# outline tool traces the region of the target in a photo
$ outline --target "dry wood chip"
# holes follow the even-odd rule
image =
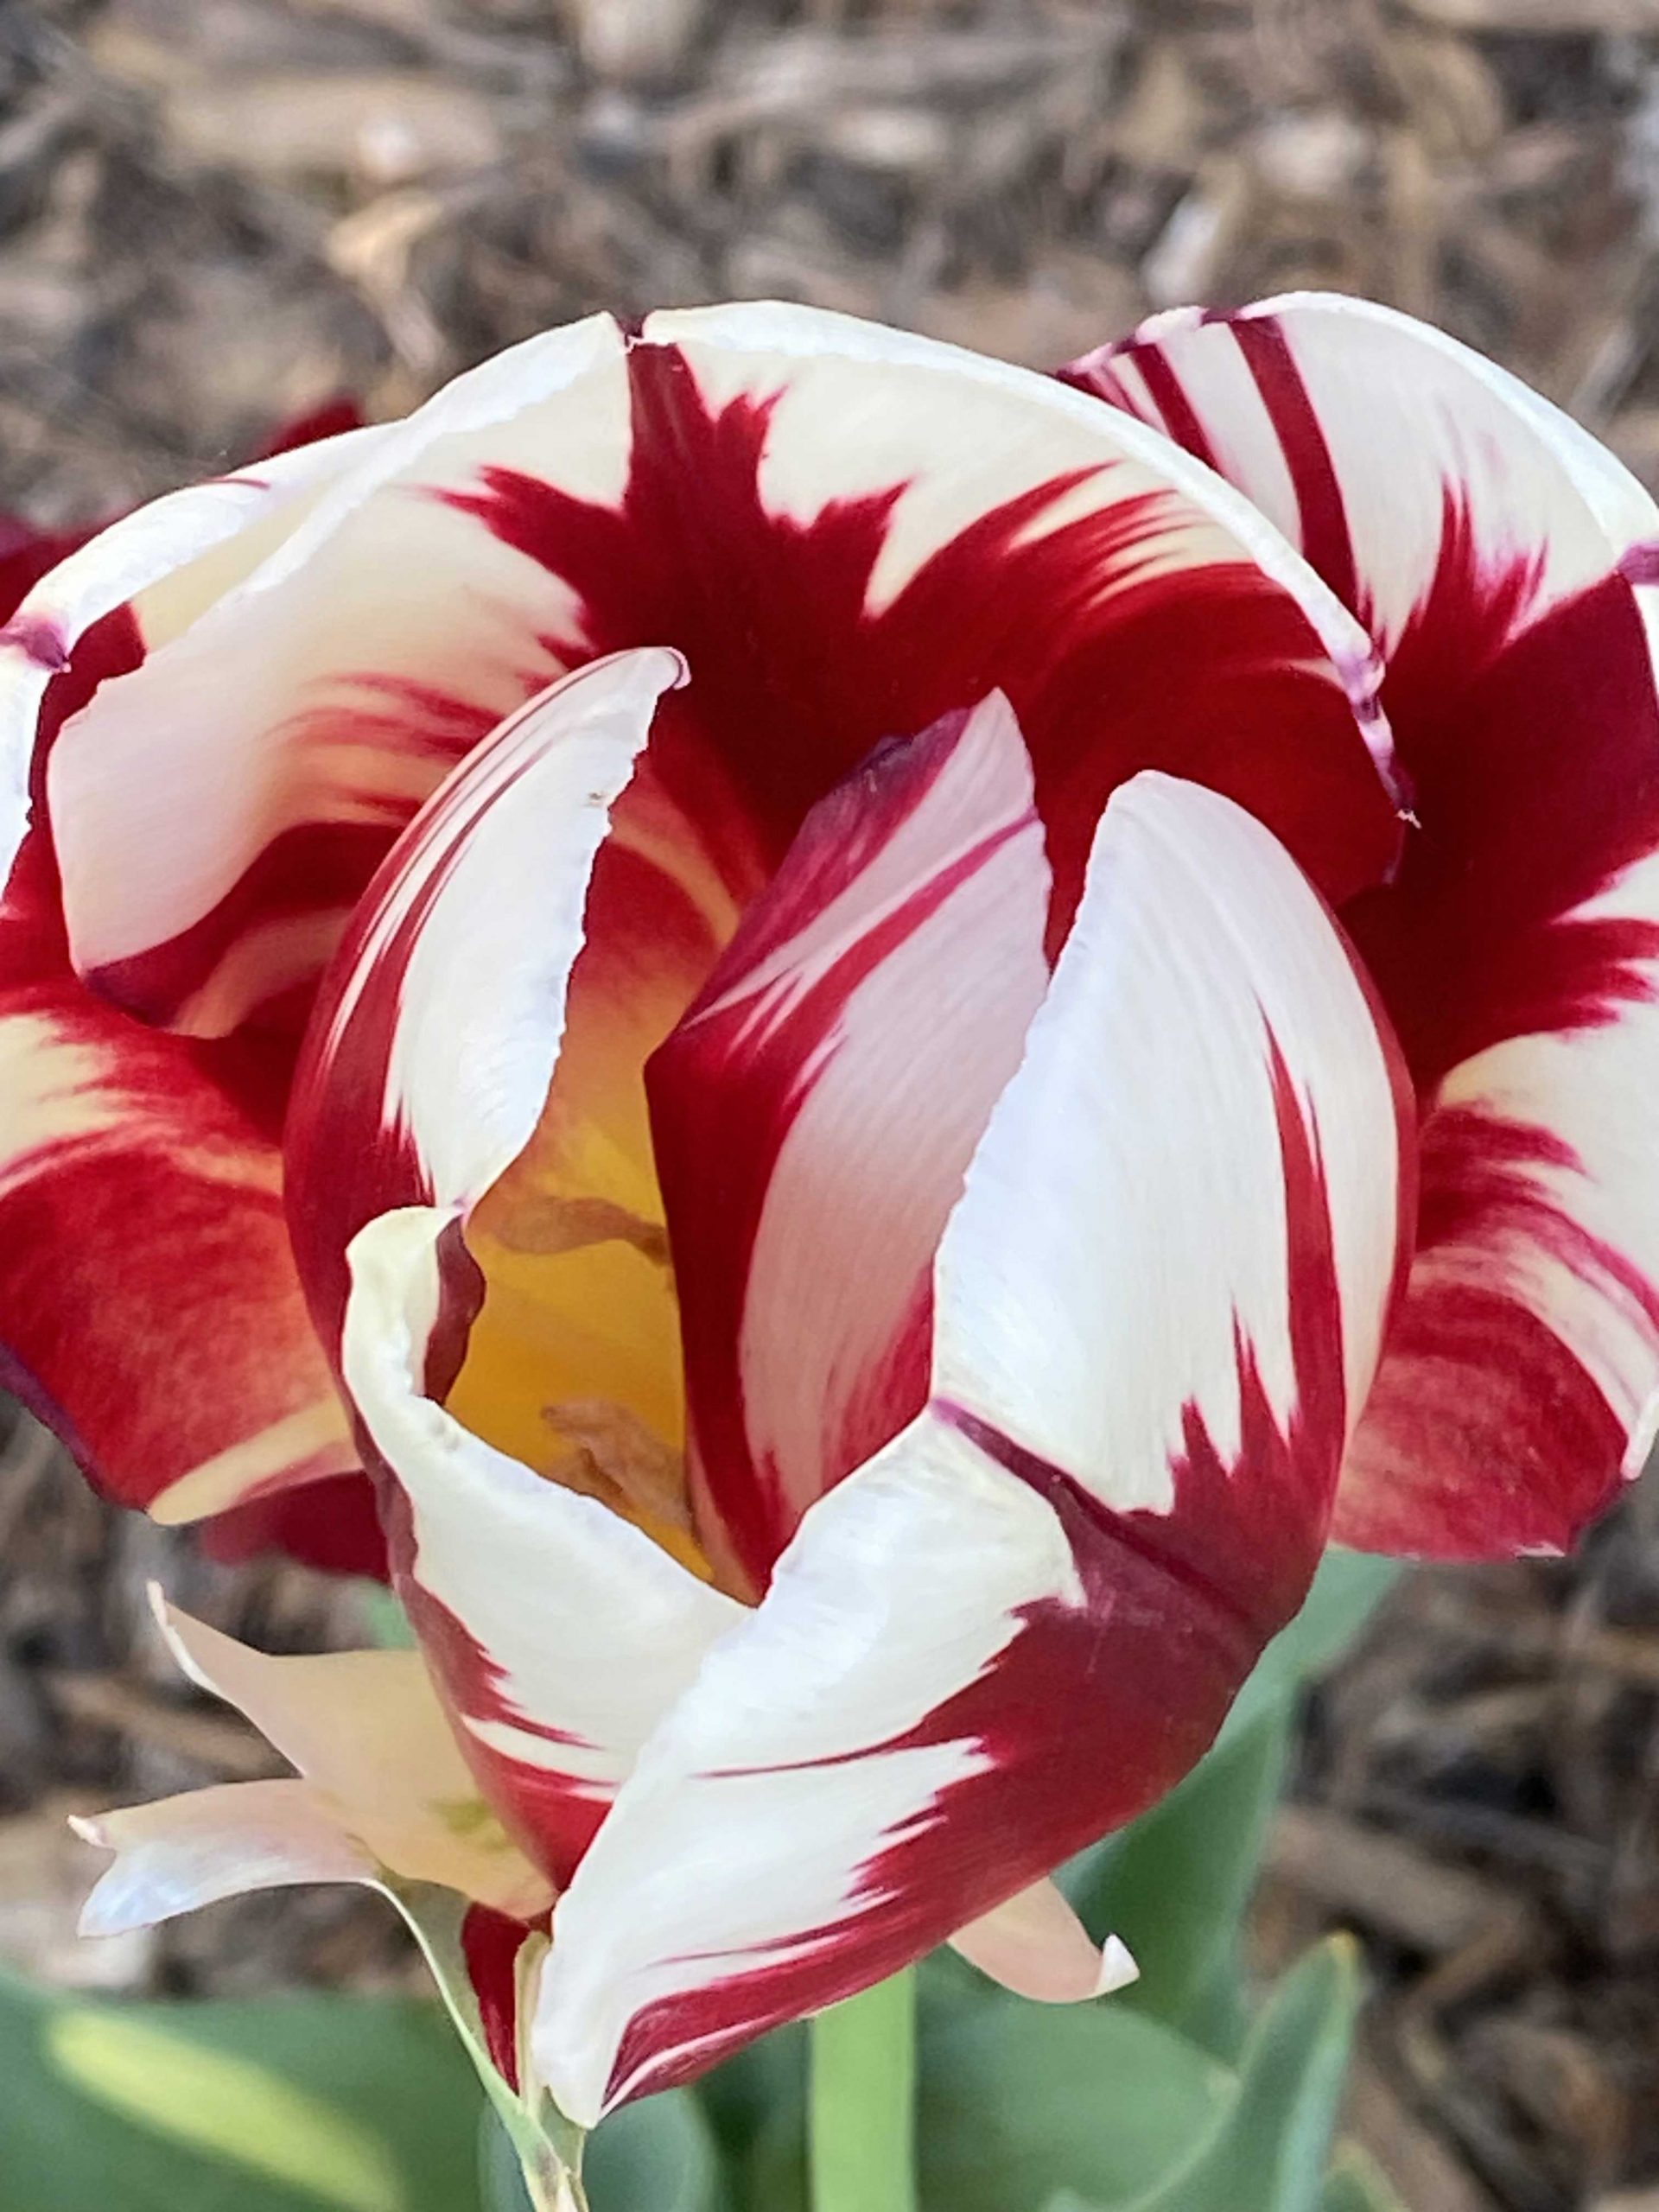
[[[1555,35],[1592,33],[1630,35],[1659,31],[1659,0],[1406,0],[1414,14],[1462,32],[1503,33],[1519,35]]]
[[[1268,1864],[1274,1874],[1316,1897],[1328,1909],[1436,1958],[1457,1953],[1498,1923],[1512,1922],[1517,1907],[1503,1889],[1469,1870],[1446,1865],[1402,1837],[1363,1825],[1338,1812],[1298,1804],[1283,1808],[1275,1824]]]
[[[269,1745],[246,1722],[228,1714],[206,1712],[170,1701],[118,1675],[54,1672],[48,1676],[48,1691],[54,1704],[78,1726],[111,1730],[126,1742],[163,1751],[218,1778],[257,1779],[281,1771],[282,1763]]]
[[[476,169],[500,157],[504,144],[489,101],[435,74],[353,73],[334,76],[277,75],[233,81],[186,82],[166,102],[167,126],[181,150],[194,160],[279,176],[309,171],[347,173],[378,188],[402,185],[437,173],[457,174]]]

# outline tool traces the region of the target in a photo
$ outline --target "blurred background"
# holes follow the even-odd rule
[[[1040,366],[1056,364],[1163,306],[1314,284],[1368,293],[1433,318],[1518,369],[1659,485],[1659,0],[0,0],[0,508],[42,524],[88,521],[258,448],[273,423],[348,395],[385,414],[499,345],[583,311],[774,294],[889,320]],[[1412,2212],[1659,2212],[1659,1491],[1637,1495],[1576,1564],[1408,1577],[1308,1716],[1294,1799],[1281,1815],[1252,1937],[1264,1972],[1333,1924],[1362,1936],[1376,1986],[1349,2117]],[[368,1606],[361,1590],[269,1561],[231,1568],[94,1502],[40,1431],[0,1409],[0,1964],[79,1987],[241,1996],[296,1982],[412,1986],[415,1970],[385,1908],[341,1892],[298,1893],[219,1908],[154,1935],[82,1947],[72,1929],[94,1857],[67,1835],[65,1813],[272,1769],[242,1724],[183,1691],[149,1631],[143,1586],[158,1573],[190,1608],[273,1649],[362,1640]]]

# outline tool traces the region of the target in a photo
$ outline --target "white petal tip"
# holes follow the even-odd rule
[[[1094,1994],[1102,1997],[1116,1993],[1134,1984],[1140,1977],[1140,1967],[1126,1945],[1116,1935],[1108,1936],[1101,1949],[1099,1974]]]

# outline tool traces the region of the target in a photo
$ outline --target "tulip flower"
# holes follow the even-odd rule
[[[1311,296],[1159,321],[1052,379],[823,312],[762,303],[579,322],[463,375],[412,416],[157,502],[48,575],[4,632],[5,1067],[1,1332],[29,1388],[114,1494],[179,1522],[365,1467],[419,1651],[268,1659],[164,1608],[181,1663],[260,1725],[297,1771],[110,1815],[92,1927],[128,1927],[238,1889],[338,1877],[381,1884],[417,1919],[509,2110],[553,2108],[577,2129],[899,1969],[944,1939],[1033,1997],[1089,1997],[1131,1971],[1087,1938],[1046,1877],[1188,1771],[1331,1541],[1450,1560],[1565,1548],[1644,1456],[1659,1383],[1659,1186],[1647,1124],[1659,1035],[1659,739],[1649,629],[1659,513],[1609,454],[1507,376],[1431,330],[1360,302]]]

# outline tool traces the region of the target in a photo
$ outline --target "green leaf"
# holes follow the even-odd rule
[[[46,2053],[61,2076],[104,2108],[187,2149],[242,2166],[256,2178],[288,2185],[346,2212],[400,2212],[406,2200],[394,2154],[385,2140],[322,2097],[274,2075],[267,2068],[200,2043],[151,2019],[103,2008],[64,2008],[47,2021]]]
[[[588,2143],[583,2175],[593,2212],[721,2212],[725,2200],[721,2158],[711,2126],[694,2093],[677,2088],[627,2106],[605,2121]]]
[[[85,2212],[92,2205],[120,2206],[120,2212],[476,2212],[474,2146],[480,2096],[466,2060],[434,2008],[409,2001],[302,1996],[261,2004],[118,2005],[62,1999],[0,1979],[0,2212]]]
[[[1138,1821],[1075,1859],[1061,1874],[1062,1885],[1092,1930],[1122,1936],[1141,1967],[1141,1980],[1116,2001],[1173,2027],[1231,2062],[1243,2040],[1245,2017],[1238,1961],[1241,1929],[1283,1783],[1297,1697],[1308,1679],[1328,1666],[1364,1622],[1398,1572],[1396,1563],[1334,1549],[1325,1554],[1300,1613],[1269,1646],[1237,1699],[1216,1745],[1183,1783]]]
[[[1269,1644],[1236,1699],[1219,1740],[1224,1745],[1230,1735],[1249,1726],[1260,1709],[1287,1692],[1296,1694],[1331,1666],[1358,1634],[1402,1570],[1400,1562],[1332,1547],[1325,1552],[1300,1611]]]
[[[533,2212],[518,2154],[495,2111],[487,2107],[481,2116],[479,2150],[482,2212]]]
[[[1230,2060],[1236,2056],[1245,2030],[1237,1961],[1241,1928],[1285,1777],[1293,1709],[1288,1693],[1272,1700],[1262,1702],[1245,1728],[1231,1732],[1179,1787],[1151,1812],[1067,1870],[1065,1886],[1090,1928],[1122,1936],[1141,1968],[1141,1980],[1115,2001],[1147,2014]]]
[[[1341,2098],[1361,1988],[1357,1948],[1348,1936],[1334,1936],[1317,1946],[1278,1985],[1248,2038],[1235,2096],[1193,2158],[1133,2203],[1132,2212],[1321,2212],[1332,2129]]]
[[[1116,2004],[1050,2009],[999,1996],[982,2004],[925,2008],[921,2028],[921,2083],[918,2117],[921,2202],[925,2212],[1027,2212],[1067,2187],[1103,2208],[1116,2208],[1142,2192],[1213,2128],[1231,2101],[1234,2076],[1196,2047]],[[785,2107],[763,2133],[751,2171],[746,2202],[763,2212],[803,2212],[807,2202],[804,2132],[799,2113]]]
[[[1356,2145],[1350,2143],[1340,2145],[1320,2202],[1321,2212],[1402,2212],[1402,2208],[1390,2184],[1368,2155]]]

